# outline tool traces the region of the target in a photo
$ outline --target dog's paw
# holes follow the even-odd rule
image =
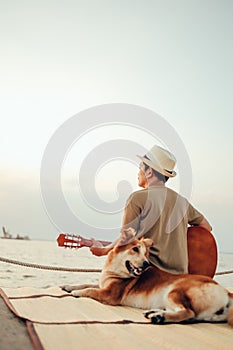
[[[75,297],[80,297],[81,295],[80,291],[78,290],[73,290],[72,292],[71,290],[71,295]]]
[[[71,293],[73,289],[72,290],[72,286],[68,285],[63,285],[59,287],[61,288],[61,289],[69,293]]]
[[[165,318],[163,310],[150,310],[152,311],[148,311],[144,313],[144,316],[151,321],[152,324],[161,324],[165,323]]]

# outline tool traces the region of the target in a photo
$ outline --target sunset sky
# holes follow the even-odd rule
[[[229,0],[117,0],[15,1],[0,1],[1,64],[0,69],[1,159],[0,170],[0,225],[5,227],[13,234],[29,235],[33,239],[54,240],[59,232],[66,230],[51,216],[42,200],[40,179],[41,163],[49,143],[58,130],[67,131],[66,127],[73,116],[77,116],[77,135],[86,122],[78,113],[95,107],[114,103],[134,105],[155,112],[182,141],[189,158],[192,171],[191,193],[190,202],[205,215],[211,224],[220,250],[226,252],[233,252],[233,230],[231,220],[233,216],[233,182],[231,178],[233,171],[233,44],[233,2]],[[63,194],[71,211],[87,224],[87,232],[81,232],[77,226],[77,233],[89,236],[88,225],[104,229],[102,238],[112,240],[117,238],[117,232],[108,236],[106,227],[115,228],[121,224],[122,210],[111,214],[97,211],[81,198],[79,179],[80,170],[89,153],[95,150],[98,163],[98,150],[106,141],[106,150],[113,139],[142,145],[146,150],[158,142],[167,148],[170,141],[168,131],[167,139],[159,140],[160,124],[157,132],[149,133],[156,127],[148,124],[145,114],[145,125],[141,125],[135,114],[135,121],[127,126],[120,120],[112,120],[110,114],[108,123],[99,125],[101,118],[97,120],[94,128],[85,130],[70,146],[63,163],[61,178]],[[106,204],[118,199],[117,186],[120,182],[126,185],[122,200],[126,200],[130,191],[137,189],[138,158],[134,159],[115,159],[100,163],[94,178],[95,190]],[[179,162],[177,179],[168,181],[168,187],[179,190],[182,179],[179,174]],[[51,197],[53,189],[53,181],[48,172],[48,178],[51,182]],[[176,155],[177,149],[169,149]]]

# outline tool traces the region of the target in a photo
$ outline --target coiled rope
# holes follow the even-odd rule
[[[0,261],[3,262],[16,265],[32,268],[40,269],[45,270],[72,272],[80,272],[95,273],[99,273],[103,270],[102,269],[98,269],[88,268],[90,269],[84,268],[72,268],[56,266],[52,266],[36,264],[32,263],[22,262],[19,261],[6,258],[0,257]],[[222,275],[229,274],[233,273],[233,270],[229,270],[227,271],[223,271],[215,273],[216,277],[218,275]]]

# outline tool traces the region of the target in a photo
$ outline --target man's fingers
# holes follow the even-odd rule
[[[103,245],[98,241],[97,241],[93,238],[91,238],[92,244],[91,248],[92,247],[103,247]]]
[[[90,250],[92,254],[98,256],[102,256],[103,255],[102,248],[100,247],[91,247]]]

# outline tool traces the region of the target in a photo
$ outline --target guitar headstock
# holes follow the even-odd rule
[[[79,235],[68,234],[64,234],[62,233],[57,237],[58,246],[72,248],[90,247],[92,245],[92,241],[88,239],[86,239]]]

